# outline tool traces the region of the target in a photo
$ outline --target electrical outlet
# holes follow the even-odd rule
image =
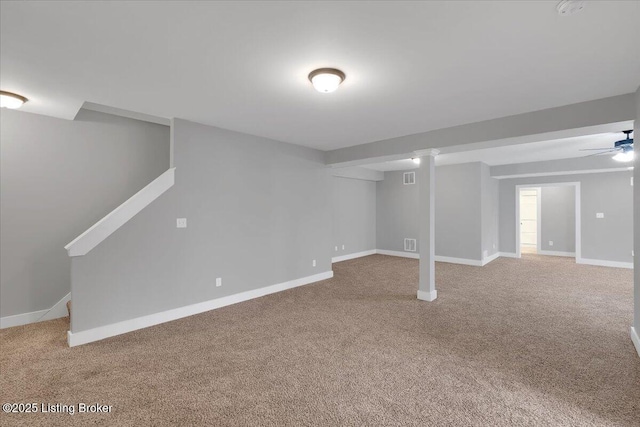
[[[549,246],[553,246],[554,244],[554,242],[553,241],[549,241]]]
[[[316,267],[316,262],[315,258],[312,262],[312,266],[315,267]]]
[[[631,253],[632,257],[636,256],[634,254],[634,250],[632,250]]]
[[[497,248],[496,247],[496,245],[494,242],[492,246],[493,246],[493,249]]]
[[[177,218],[176,225],[177,228],[187,228],[187,219],[185,218]]]
[[[483,258],[487,258],[488,256],[488,250],[484,250],[483,253]]]
[[[345,245],[343,243],[342,248],[343,251],[345,249]]]
[[[221,287],[222,285],[222,279],[220,278],[216,278],[216,287]]]
[[[602,212],[598,212],[596,215],[596,218],[600,219],[604,218],[604,214]]]
[[[335,251],[338,251],[338,246],[335,246]]]

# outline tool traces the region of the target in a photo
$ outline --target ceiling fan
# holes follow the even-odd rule
[[[624,162],[629,162],[633,161],[635,157],[633,145],[634,145],[634,139],[629,137],[633,130],[626,130],[622,132],[626,135],[626,139],[619,140],[614,143],[614,147],[605,148],[587,149],[582,149],[579,151],[601,151],[598,153],[593,154],[589,156],[606,154],[616,152],[616,153],[612,158],[617,161]]]

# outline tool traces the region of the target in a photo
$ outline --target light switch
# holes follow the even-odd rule
[[[601,219],[605,218],[604,217],[604,213],[596,213],[596,218]]]

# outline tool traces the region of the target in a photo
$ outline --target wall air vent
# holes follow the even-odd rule
[[[403,184],[406,185],[410,185],[415,184],[415,172],[407,172],[403,174]]]
[[[404,250],[407,251],[412,252],[416,252],[416,239],[405,238],[404,241]]]

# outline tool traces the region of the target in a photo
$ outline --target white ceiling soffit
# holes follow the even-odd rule
[[[72,119],[84,101],[159,117],[174,117],[327,150],[633,92],[640,83],[640,1],[590,1],[582,12],[566,17],[557,15],[555,2],[482,1],[376,2],[209,2],[191,1],[101,2],[4,2],[0,2],[0,87],[30,98],[23,110]],[[309,72],[318,67],[336,67],[347,73],[343,85],[333,94],[316,93],[307,78]]]
[[[503,146],[441,154],[436,157],[436,165],[447,165],[474,162],[483,162],[491,166],[535,162],[584,157],[595,152],[586,151],[579,151],[583,149],[613,147],[614,142],[626,137],[620,132],[616,132],[544,141]],[[389,171],[415,169],[416,165],[409,159],[402,159],[363,165],[361,167],[381,171]],[[625,123],[629,130],[633,128],[633,123]]]

